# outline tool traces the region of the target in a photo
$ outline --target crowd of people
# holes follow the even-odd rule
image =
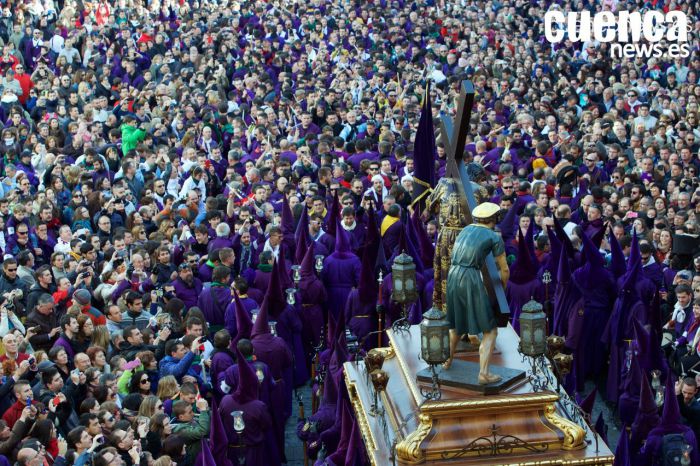
[[[30,0],[4,3],[0,20],[0,119],[0,204],[2,383],[0,387],[0,461],[25,465],[191,465],[201,463],[272,465],[285,463],[285,424],[294,415],[294,390],[312,383],[315,402],[297,427],[307,455],[318,464],[365,465],[362,441],[342,376],[350,336],[359,352],[375,345],[379,308],[388,325],[401,316],[401,307],[391,302],[391,266],[396,255],[407,251],[417,267],[418,298],[408,315],[414,325],[433,304],[435,244],[441,231],[438,215],[414,200],[446,172],[448,146],[437,128],[440,117],[455,114],[462,80],[471,79],[476,93],[464,158],[487,197],[506,213],[497,228],[505,242],[511,273],[506,291],[515,329],[522,306],[534,295],[549,308],[551,332],[565,337],[575,365],[565,385],[588,406],[594,394],[584,392],[586,380],[596,380],[633,437],[620,440],[619,454],[635,464],[662,464],[665,456],[692,446],[693,465],[698,463],[700,331],[700,262],[696,213],[700,204],[700,93],[697,4],[683,1],[417,1],[119,1]],[[570,10],[682,10],[691,20],[691,56],[682,58],[612,59],[607,42],[545,42],[542,18],[549,7]],[[413,146],[422,112],[438,133],[435,151]]]

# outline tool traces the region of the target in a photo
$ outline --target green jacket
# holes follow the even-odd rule
[[[131,150],[136,148],[139,142],[140,142],[144,139],[146,135],[145,131],[136,127],[126,124],[122,124],[120,128],[121,129],[122,149],[123,154],[125,155]]]
[[[177,422],[173,424],[173,432],[184,438],[186,445],[187,456],[189,460],[188,464],[194,464],[201,449],[201,444],[200,439],[208,437],[210,430],[210,410],[200,412],[199,417],[188,423],[183,423]]]

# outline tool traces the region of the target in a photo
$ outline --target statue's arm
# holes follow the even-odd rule
[[[499,272],[500,277],[504,288],[505,289],[508,281],[510,273],[506,258],[505,252],[495,257],[495,259]]]

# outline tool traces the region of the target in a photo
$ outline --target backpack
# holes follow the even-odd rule
[[[662,440],[661,463],[664,466],[681,466],[681,461],[686,443],[684,436],[681,434],[674,433],[670,434],[664,435]]]

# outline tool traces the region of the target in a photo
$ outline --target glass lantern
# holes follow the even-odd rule
[[[320,274],[324,267],[323,265],[324,257],[323,255],[316,255],[315,258],[315,268],[316,272]]]
[[[286,294],[286,301],[290,306],[294,306],[296,302],[295,297],[296,289],[292,288],[288,288],[285,290]]]
[[[301,266],[299,265],[294,265],[291,267],[292,273],[292,277],[294,282],[297,287],[301,279]]]
[[[276,329],[277,322],[275,321],[269,321],[269,323],[270,333],[275,336],[277,336]]]
[[[544,355],[547,349],[546,330],[547,328],[546,315],[543,311],[543,306],[535,300],[531,300],[522,307],[522,311],[520,317],[520,335],[521,339],[520,346],[520,352],[525,355],[532,357],[538,357]]]
[[[396,257],[392,266],[392,300],[400,304],[407,304],[415,302],[418,298],[416,286],[416,271],[414,262],[412,257],[404,252]]]
[[[431,365],[438,365],[443,363],[449,359],[450,353],[449,334],[450,326],[449,322],[445,319],[445,313],[434,307],[425,313],[420,325],[421,339],[421,355],[423,360]]]
[[[232,418],[233,416],[234,429],[238,434],[242,433],[245,428],[245,423],[243,419],[243,412],[241,411],[233,411],[231,414]]]

